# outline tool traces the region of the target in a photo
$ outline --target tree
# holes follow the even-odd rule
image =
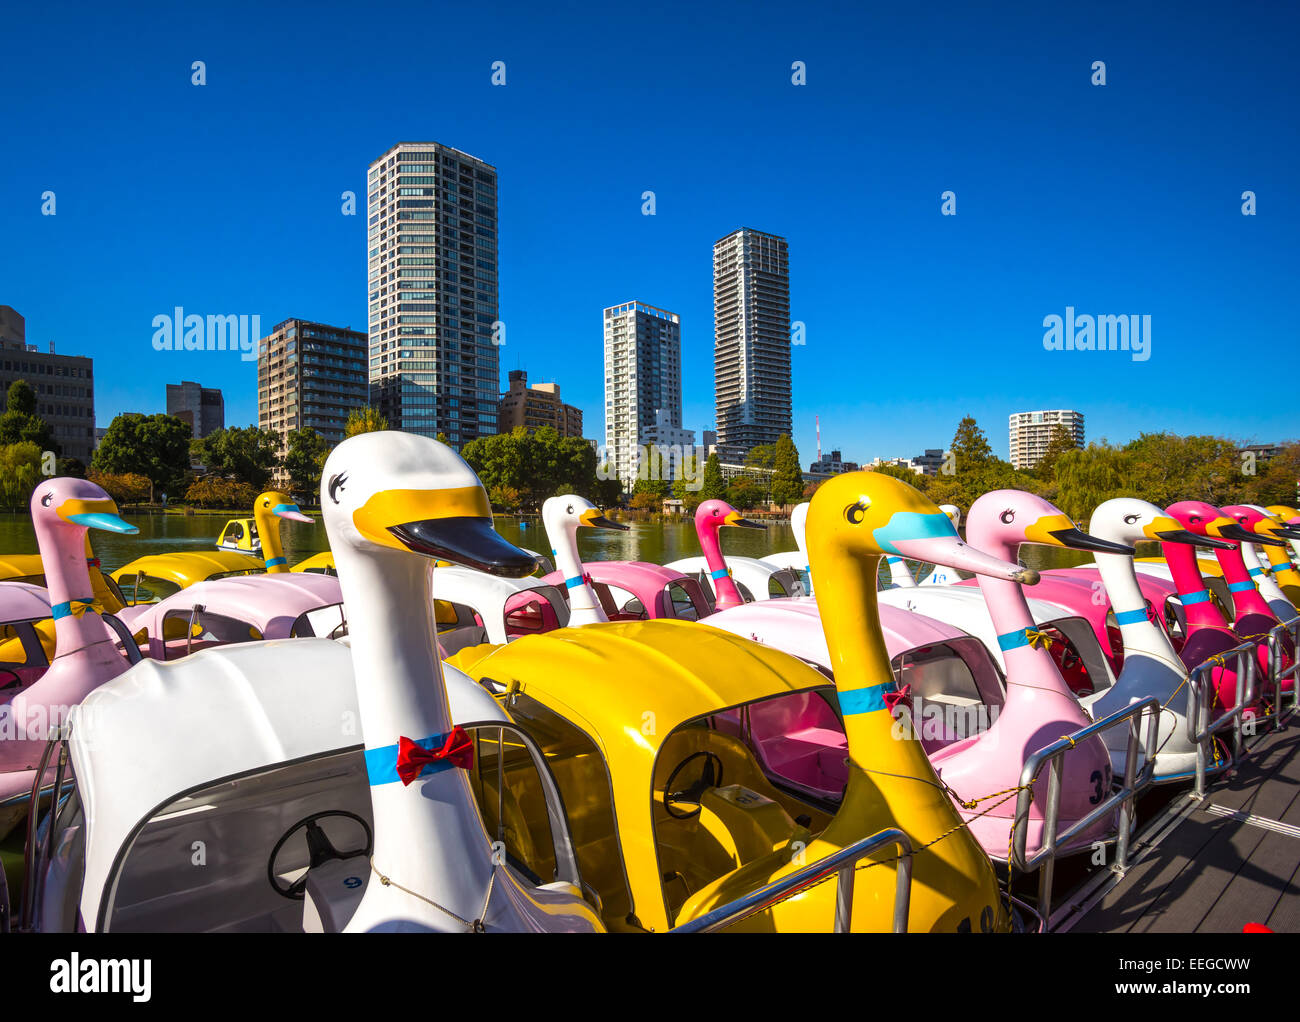
[[[699,492],[701,500],[724,499],[727,491],[727,486],[722,474],[719,457],[716,452],[710,454],[706,461],[703,476],[702,487]]]
[[[197,480],[190,485],[185,494],[185,500],[204,508],[217,508],[242,511],[252,507],[260,490],[246,482],[212,477]]]
[[[774,472],[771,485],[771,499],[776,503],[782,505],[794,504],[801,500],[803,491],[803,474],[797,448],[788,434],[781,434],[775,445],[773,461]]]
[[[1300,489],[1300,443],[1292,442],[1283,446],[1279,452],[1262,465],[1257,465],[1255,474],[1249,477],[1244,487],[1245,495],[1244,502],[1259,504],[1265,506],[1274,504],[1293,505],[1297,503],[1297,494]]]
[[[0,444],[34,443],[42,452],[51,450],[56,456],[62,452],[55,440],[52,426],[36,414],[36,396],[32,387],[24,379],[14,380],[8,389],[6,397],[6,410],[0,417]]]
[[[67,458],[58,458],[56,465],[56,474],[61,477],[86,478],[87,469],[84,463],[78,458],[69,457]]]
[[[732,480],[726,491],[726,501],[739,510],[748,510],[754,508],[765,499],[766,493],[762,486],[753,478],[741,475]]]
[[[634,490],[630,503],[631,507],[636,510],[651,511],[661,510],[663,497],[650,488]],[[638,486],[643,485],[638,482]]]
[[[374,408],[368,405],[363,408],[354,409],[350,412],[345,425],[344,433],[345,439],[364,433],[387,430],[389,426],[387,419]]]
[[[156,490],[178,492],[182,490],[189,472],[191,428],[189,424],[174,416],[159,414],[123,413],[113,419],[92,459],[92,469],[105,473],[136,473],[149,479]]]
[[[40,470],[43,451],[36,444],[29,441],[0,445],[0,506],[9,511],[23,512],[28,508],[33,490],[41,478]]]
[[[1069,450],[1076,449],[1078,445],[1071,434],[1063,425],[1057,424],[1052,431],[1045,452],[1034,467],[1034,474],[1044,480],[1051,481],[1055,479],[1055,466],[1060,456]]]
[[[992,450],[984,434],[972,416],[965,416],[959,423],[950,448],[955,458],[955,467],[958,474],[980,468],[992,459]]]
[[[283,461],[284,467],[289,476],[291,489],[316,496],[319,492],[322,470],[329,448],[325,438],[312,428],[304,428],[289,434],[286,454]]]
[[[1129,456],[1131,468],[1127,482],[1133,492],[1162,507],[1184,499],[1200,500],[1216,506],[1231,503],[1247,484],[1234,443],[1224,438],[1209,436],[1181,436],[1170,433],[1144,433],[1121,449]]]
[[[151,494],[151,481],[145,476],[133,473],[115,474],[99,472],[92,469],[89,474],[89,480],[102,488],[120,505],[137,504],[147,502]]]
[[[278,453],[279,438],[276,433],[253,426],[221,428],[200,439],[194,440],[191,446],[192,457],[204,466],[208,474],[245,483],[259,491],[264,490],[280,460]]]
[[[1062,453],[1057,460],[1054,471],[1058,489],[1055,504],[1072,519],[1078,521],[1086,520],[1100,503],[1113,497],[1137,495],[1126,482],[1132,475],[1132,459],[1130,455],[1103,442],[1090,444],[1085,448],[1073,448]],[[1166,501],[1157,502],[1162,507],[1174,501]]]
[[[600,491],[610,497],[608,486],[597,487],[596,454],[592,446],[580,437],[562,437],[553,427],[543,427],[532,433],[520,425],[509,433],[477,438],[464,446],[461,454],[490,492],[496,487],[516,492],[521,507],[536,508],[547,498],[558,493],[573,493],[590,499]],[[619,490],[615,488],[609,503],[616,503]]]

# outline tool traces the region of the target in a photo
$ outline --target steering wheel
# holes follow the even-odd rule
[[[20,675],[15,671],[8,668],[0,667],[0,691],[15,686],[21,687],[23,683]],[[5,680],[4,676],[8,676],[9,680]]]
[[[675,767],[669,776],[664,788],[664,807],[670,816],[678,820],[692,819],[700,814],[700,799],[705,789],[722,785],[723,765],[721,759],[714,753],[707,751],[699,751],[688,756]],[[705,762],[699,781],[682,791],[673,791],[673,783],[679,773],[693,761],[703,758]],[[672,802],[682,802],[695,805],[695,810],[684,813],[675,811]]]
[[[268,861],[268,879],[276,893],[291,900],[303,900],[310,870],[328,861],[346,859],[361,854],[370,855],[373,851],[373,834],[369,825],[362,817],[347,811],[330,810],[317,813],[307,817],[292,826],[277,842]],[[286,842],[299,830],[305,828],[309,855],[308,869],[297,880],[283,886],[274,870],[277,855]],[[361,825],[366,835],[365,848],[342,853],[334,847],[316,821],[327,817],[344,817],[355,821]]]
[[[1061,670],[1068,671],[1077,669],[1082,663],[1081,657],[1069,646],[1064,646],[1062,650],[1061,659]]]

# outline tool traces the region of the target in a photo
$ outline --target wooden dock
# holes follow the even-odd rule
[[[1089,932],[1161,933],[1240,933],[1246,923],[1260,923],[1280,932],[1300,931],[1300,728],[1293,717],[1289,728],[1265,735],[1252,742],[1232,773],[1208,784],[1205,800],[1197,801],[1188,793],[1175,793],[1151,820],[1144,820],[1126,875],[1114,883],[1107,882],[1090,894],[1104,876],[1096,873],[1064,900],[1075,909],[1055,928]]]

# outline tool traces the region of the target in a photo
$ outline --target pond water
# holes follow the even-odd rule
[[[145,554],[187,550],[211,550],[227,519],[225,515],[143,515],[124,516],[141,531],[135,537],[92,530],[91,541],[105,568],[111,571]],[[579,529],[579,549],[584,560],[638,560],[661,564],[700,553],[693,523],[685,518],[629,522],[629,532]],[[723,529],[723,552],[754,557],[796,548],[789,524],[770,524],[764,531],[734,528]],[[281,539],[290,565],[329,548],[326,533],[317,513],[315,525],[282,522]],[[517,545],[548,555],[551,549],[537,518],[497,517],[496,531]],[[30,519],[27,515],[0,514],[0,554],[38,552]],[[1025,565],[1041,569],[1071,566],[1093,560],[1093,554],[1025,544],[1020,555]]]

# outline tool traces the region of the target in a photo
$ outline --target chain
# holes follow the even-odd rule
[[[466,927],[467,932],[486,932],[484,921],[487,909],[493,890],[497,870],[494,864],[489,880],[482,909],[479,918],[471,922],[433,900],[395,882],[378,870],[372,855],[369,860],[372,870],[383,886],[390,886],[428,904],[454,919]]]

